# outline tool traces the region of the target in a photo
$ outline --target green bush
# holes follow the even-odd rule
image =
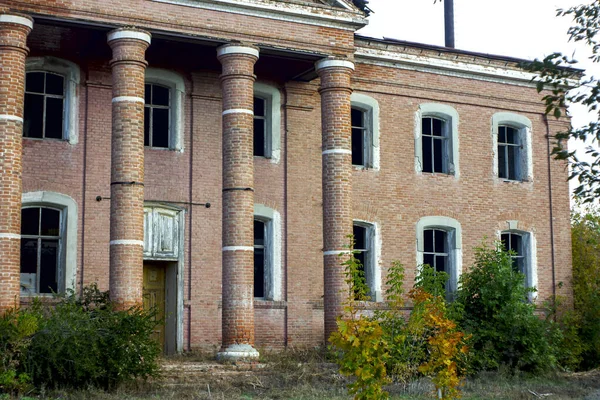
[[[470,343],[472,348],[471,367],[475,370],[489,370],[505,366],[512,370],[521,370],[537,373],[556,367],[556,350],[551,344],[552,327],[544,320],[535,315],[535,306],[527,300],[533,289],[525,287],[524,275],[513,270],[511,255],[503,251],[500,243],[495,243],[493,248],[485,246],[475,249],[475,262],[468,272],[462,275],[453,308],[454,314],[462,329],[472,335]]]

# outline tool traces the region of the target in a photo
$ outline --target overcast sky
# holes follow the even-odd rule
[[[592,0],[454,0],[455,26],[455,43],[457,49],[529,59],[540,58],[557,51],[574,56],[581,63],[576,67],[585,69],[589,75],[600,76],[600,65],[588,62],[589,51],[585,46],[568,41],[567,30],[571,23],[570,17],[556,17],[556,8],[567,8],[584,3],[590,3]],[[369,0],[369,6],[374,12],[369,18],[370,24],[357,33],[380,38],[385,37],[416,42],[444,46],[444,8],[442,3],[433,4],[433,0]],[[574,126],[579,126],[590,120],[598,119],[598,115],[589,115],[584,108],[570,108]],[[571,143],[571,147],[583,148],[580,144]]]

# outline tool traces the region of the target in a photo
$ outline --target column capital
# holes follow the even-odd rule
[[[228,55],[247,55],[252,56],[258,59],[260,51],[258,47],[253,45],[238,43],[229,43],[231,44],[226,44],[217,48],[217,57],[220,59]]]
[[[29,28],[30,30],[33,29],[33,22],[34,22],[33,18],[27,15],[18,13],[4,13],[0,15],[0,24],[16,24],[25,26]]]
[[[110,31],[107,35],[107,41],[109,44],[114,41],[122,39],[130,39],[143,41],[149,45],[151,42],[151,34],[145,30],[139,29],[132,27],[123,27]]]
[[[319,72],[327,68],[344,68],[349,69],[353,71],[355,68],[354,63],[346,59],[333,57],[328,57],[320,60],[315,63],[315,68],[317,72]]]

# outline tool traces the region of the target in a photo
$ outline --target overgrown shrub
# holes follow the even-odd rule
[[[470,342],[472,348],[471,367],[475,370],[489,370],[505,366],[512,370],[520,370],[534,372],[546,371],[556,366],[555,349],[551,346],[549,338],[551,328],[547,322],[535,315],[535,306],[527,300],[533,289],[525,287],[524,275],[513,270],[511,256],[503,250],[500,243],[495,243],[494,247],[485,246],[475,249],[475,262],[468,272],[462,275],[453,308],[460,327],[473,336]]]

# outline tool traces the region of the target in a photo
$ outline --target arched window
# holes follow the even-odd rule
[[[352,153],[352,163],[355,167],[364,168],[379,169],[380,158],[379,145],[379,105],[377,101],[371,97],[360,93],[352,93],[351,98]]]
[[[459,173],[458,130],[458,113],[454,108],[447,105],[431,103],[420,104],[415,116],[415,168],[418,173],[436,173],[449,174],[458,177]]]
[[[525,275],[525,280],[524,284],[528,287],[537,287],[537,267],[536,244],[534,235],[530,232],[517,229],[515,226],[519,222],[515,221],[510,221],[514,226],[510,229],[500,232],[499,236],[505,251],[510,251],[514,270]],[[535,298],[535,293],[531,293],[531,299]]]
[[[492,138],[494,153],[494,166],[493,164],[494,175],[503,180],[510,181],[531,181],[533,178],[533,171],[531,137],[531,132],[532,122],[527,118],[517,114],[503,112],[494,114],[492,118]]]

